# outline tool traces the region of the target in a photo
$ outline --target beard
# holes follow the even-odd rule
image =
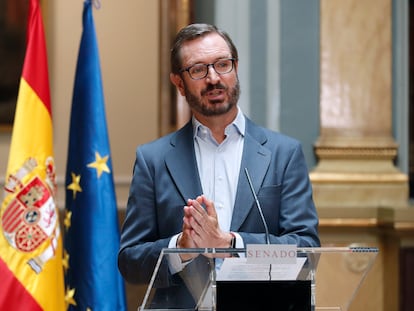
[[[222,115],[226,113],[236,106],[240,95],[240,86],[238,78],[237,79],[235,86],[231,88],[226,87],[220,83],[216,85],[209,84],[207,88],[202,91],[200,96],[193,94],[184,83],[185,96],[190,108],[205,116],[217,116]],[[228,102],[214,101],[210,101],[206,103],[203,102],[201,96],[211,91],[217,89],[224,90],[227,94],[229,98]]]

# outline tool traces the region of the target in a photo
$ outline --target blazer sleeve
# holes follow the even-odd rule
[[[136,153],[136,157],[127,205],[124,223],[122,227],[121,234],[120,248],[118,256],[118,266],[122,275],[128,282],[135,283],[147,283],[150,279],[162,248],[168,247],[169,237],[164,238],[160,238],[158,231],[157,218],[157,210],[155,205],[154,180],[151,170],[152,165],[146,158],[142,150],[138,148]],[[161,270],[165,282],[169,277],[167,264],[163,263]]]

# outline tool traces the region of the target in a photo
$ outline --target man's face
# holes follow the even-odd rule
[[[209,66],[207,76],[204,78],[197,80],[192,79],[187,71],[182,72],[181,75],[174,75],[173,82],[178,88],[181,94],[186,97],[188,103],[193,112],[196,116],[200,114],[204,116],[216,116],[225,114],[236,107],[240,92],[239,83],[237,73],[237,62],[235,60],[233,70],[224,74],[219,74],[214,70],[213,66]],[[181,49],[182,68],[187,68],[196,64],[210,64],[214,63],[218,60],[232,57],[230,50],[226,42],[217,34],[213,33],[202,37],[184,44]]]

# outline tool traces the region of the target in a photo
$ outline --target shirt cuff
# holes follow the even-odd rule
[[[169,269],[171,273],[171,274],[175,274],[183,270],[185,266],[191,262],[193,260],[185,261],[187,262],[182,262],[180,255],[177,253],[173,253],[175,254],[169,254],[168,257],[169,258],[168,263]],[[170,240],[168,246],[168,248],[177,248],[177,241],[180,234],[175,234]]]

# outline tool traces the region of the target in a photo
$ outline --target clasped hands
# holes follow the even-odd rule
[[[213,201],[209,200],[202,194],[195,199],[188,199],[187,204],[184,208],[184,212],[182,232],[177,241],[177,246],[180,248],[227,248],[231,245],[232,236],[229,232],[225,232],[220,229],[216,212]],[[188,261],[195,257],[194,254],[181,254],[180,256],[182,261]],[[229,257],[225,254],[221,254],[222,256],[215,254],[215,257]]]

